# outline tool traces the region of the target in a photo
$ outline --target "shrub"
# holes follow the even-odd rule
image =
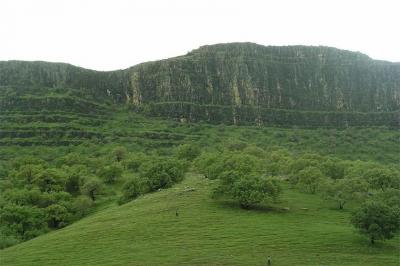
[[[0,233],[0,250],[17,244],[20,243],[21,240],[20,240],[14,236],[10,236]]]
[[[146,192],[147,188],[143,181],[137,178],[131,178],[125,182],[122,188],[122,195],[120,198],[118,203],[121,204],[125,203],[134,199],[141,195],[141,194]]]
[[[123,161],[123,165],[128,169],[134,171],[138,171],[141,165],[149,160],[149,159],[146,155],[142,154],[136,154],[130,156]]]
[[[127,151],[125,147],[120,146],[113,149],[112,153],[117,162],[120,162],[121,161],[126,157]]]
[[[281,191],[280,187],[277,180],[270,177],[261,177],[253,173],[249,173],[245,175],[236,171],[226,171],[220,175],[218,186],[214,189],[213,196],[216,197],[227,197],[238,202],[242,208],[248,209],[255,204],[270,200],[276,201]]]
[[[81,195],[83,196],[79,196],[73,200],[72,208],[78,218],[80,218],[86,216],[93,205],[93,200],[87,196]]]
[[[192,144],[182,144],[184,145],[180,145],[177,149],[176,155],[178,159],[185,159],[189,161],[193,161],[194,159],[200,155],[201,151],[200,147],[196,145]]]
[[[183,179],[185,170],[185,165],[181,162],[175,159],[165,159],[163,160],[159,160],[155,162],[145,164],[141,167],[141,171],[140,176],[141,178],[146,180],[150,191],[154,191],[162,188],[166,188],[170,187],[174,183],[179,182]]]
[[[302,170],[298,173],[298,184],[306,190],[304,191],[310,192],[308,193],[314,194],[322,181],[325,177],[321,171],[318,168],[310,166]]]

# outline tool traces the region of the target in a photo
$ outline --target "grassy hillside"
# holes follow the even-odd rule
[[[348,223],[349,211],[339,211],[316,196],[304,194],[288,188],[283,195],[279,204],[269,208],[260,208],[253,210],[243,210],[231,202],[211,200],[209,195],[212,182],[199,175],[189,174],[185,181],[170,189],[145,195],[134,201],[121,206],[115,206],[95,214],[65,228],[1,251],[1,265],[174,265],[265,265],[267,256],[272,256],[273,265],[398,265],[400,252],[399,237],[371,247],[364,238],[358,235]],[[180,216],[174,215],[177,208]],[[282,207],[290,207],[283,211]]]

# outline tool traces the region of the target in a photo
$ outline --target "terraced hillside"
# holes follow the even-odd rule
[[[205,121],[211,123],[295,126],[319,127],[380,126],[399,127],[400,85],[400,64],[373,60],[366,55],[325,47],[290,46],[286,47],[267,47],[249,43],[236,43],[205,46],[179,57],[140,64],[125,70],[106,72],[91,71],[65,64],[54,64],[42,62],[22,62],[18,61],[0,62],[0,82],[3,98],[7,96],[12,97],[19,104],[24,105],[24,98],[15,99],[16,96],[21,97],[28,91],[37,91],[43,88],[73,95],[98,103],[107,103],[128,104],[136,110],[154,116],[166,117],[184,121]],[[13,102],[6,98],[1,101],[1,109],[12,109]],[[32,102],[39,104],[41,100],[36,99]]]
[[[372,201],[382,202],[391,210],[397,208],[400,184],[400,107],[400,64],[373,60],[362,54],[324,47],[291,46],[287,47],[266,47],[247,43],[206,46],[179,57],[141,64],[124,70],[100,72],[59,63],[10,61],[0,63],[0,250],[0,265],[265,265],[266,256],[272,256],[274,265],[397,265],[399,260],[399,237],[372,245],[351,226],[350,214],[364,203]],[[251,210],[242,209],[230,198],[216,199],[210,195],[227,173],[246,181],[267,180],[282,196],[250,206]]]
[[[104,139],[104,133],[98,129],[110,118],[110,107],[96,102],[90,99],[85,99],[73,94],[72,90],[67,91],[55,90],[40,87],[35,90],[34,88],[24,89],[12,87],[3,87],[0,91],[0,145],[47,145],[45,146],[60,145],[78,144],[87,139],[96,139],[100,140]]]

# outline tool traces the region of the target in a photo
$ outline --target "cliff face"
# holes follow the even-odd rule
[[[386,62],[375,61],[362,54],[338,50],[333,48],[296,46],[288,47],[265,47],[253,44],[230,44],[203,47],[184,56],[167,60],[143,64],[129,69],[131,102],[169,102],[174,101],[201,104],[224,105],[248,105],[272,108],[303,110],[350,111],[372,112],[377,111],[391,111],[399,109],[400,99],[400,65]]]
[[[311,116],[320,117],[312,123],[322,125],[340,117],[334,114],[345,113],[378,113],[370,116],[365,114],[366,125],[398,125],[398,112],[400,105],[400,64],[374,60],[365,55],[326,47],[291,46],[285,47],[267,47],[249,43],[234,43],[205,46],[179,57],[141,64],[125,70],[106,72],[100,72],[79,68],[65,64],[53,64],[41,62],[0,62],[0,86],[17,88],[22,91],[28,87],[70,88],[75,90],[86,97],[100,101],[112,101],[116,103],[127,103],[151,114],[194,121],[203,120],[213,122],[270,124],[279,109],[282,124],[295,122],[298,118],[293,118],[293,112],[300,112],[303,117]],[[345,124],[360,119],[355,116],[347,119]],[[385,122],[374,123],[378,120]]]

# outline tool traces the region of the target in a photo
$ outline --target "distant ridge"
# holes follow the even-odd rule
[[[321,46],[264,46],[252,43],[230,43],[203,46],[184,55],[168,59],[144,63],[123,70],[111,71],[94,71],[62,63],[11,61],[0,62],[0,86],[12,88],[22,93],[27,88],[39,87],[78,90],[81,96],[99,102],[111,102],[117,104],[128,104],[138,111],[144,111],[151,115],[196,122],[203,121],[214,123],[299,125],[326,126],[382,126],[399,126],[400,92],[400,64],[372,59],[362,53]]]

